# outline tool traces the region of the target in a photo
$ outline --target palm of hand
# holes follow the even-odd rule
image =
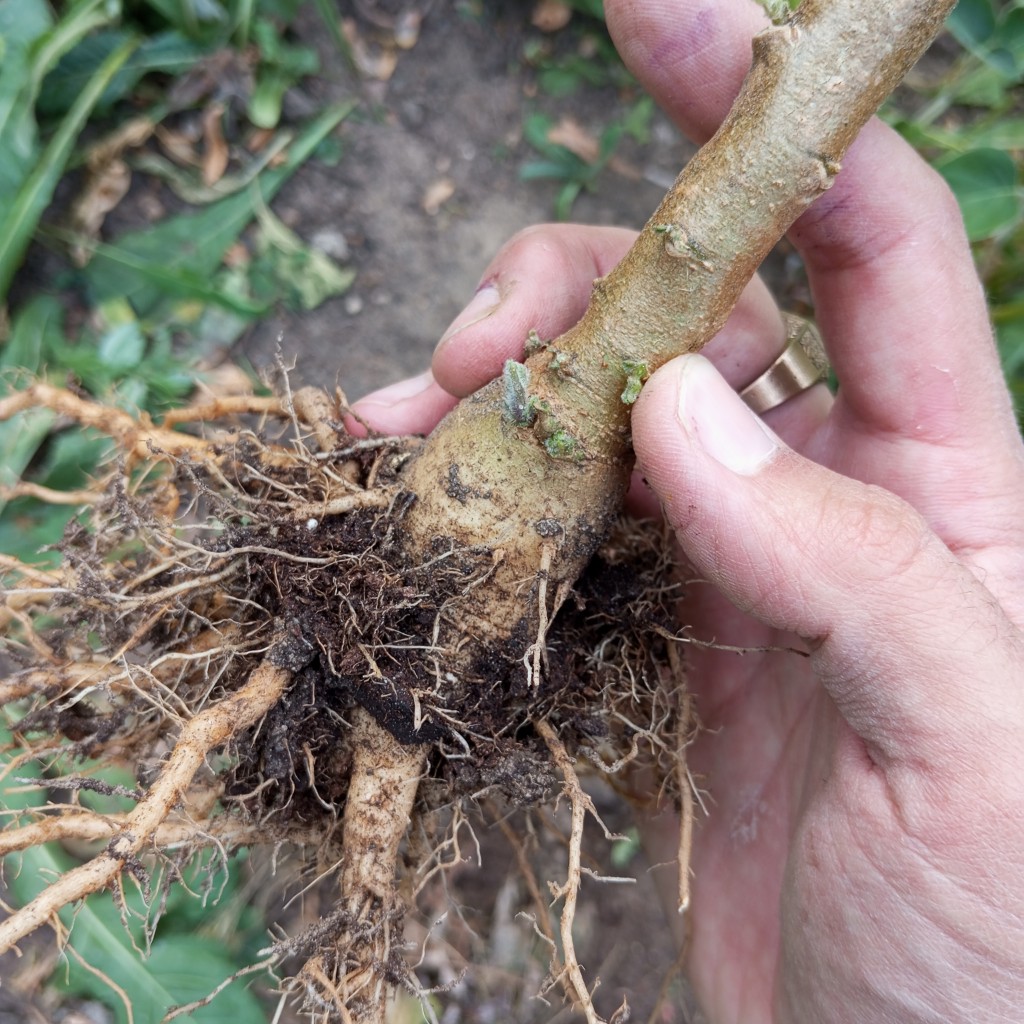
[[[710,585],[695,583],[680,614],[694,636],[752,649],[745,655],[699,647],[691,652],[689,673],[703,730],[689,752],[689,767],[699,780],[713,780],[708,817],[699,825],[694,845],[689,974],[711,1021],[732,1022],[955,1019],[935,982],[928,952],[940,943],[952,947],[951,959],[987,963],[964,989],[998,968],[991,963],[992,948],[972,944],[971,933],[994,924],[975,896],[996,878],[1020,906],[1021,865],[1001,865],[988,877],[978,870],[978,847],[1009,848],[1020,841],[1019,827],[1004,811],[1019,803],[1020,778],[1001,778],[987,796],[1004,815],[993,824],[991,810],[977,808],[987,792],[963,786],[939,765],[880,766],[871,747],[850,726],[814,670],[813,661],[789,650],[808,647],[792,634],[775,629],[740,611]],[[815,426],[813,417],[792,416],[780,428],[822,465],[851,469],[931,508],[949,499],[926,474],[917,485],[886,477],[886,438],[837,428],[836,421],[850,418],[835,408],[831,420]],[[991,585],[1021,625],[1020,550],[974,546],[963,562]],[[893,973],[892,950],[886,940],[895,934],[916,970]],[[965,547],[956,518],[944,539],[952,548]],[[940,1017],[915,1015],[934,1002]],[[964,994],[973,1019],[986,1019]],[[891,987],[902,989],[894,1004]],[[1014,942],[1009,928],[1002,941]]]

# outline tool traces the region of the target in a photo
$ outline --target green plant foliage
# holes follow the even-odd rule
[[[45,78],[37,103],[37,111],[44,118],[60,117],[69,110],[100,65],[113,53],[131,39],[136,38],[136,48],[117,72],[96,103],[97,114],[107,114],[115,104],[129,95],[146,74],[157,72],[173,75],[188,71],[209,49],[173,29],[140,39],[129,29],[122,27],[99,31],[87,37],[71,50]]]
[[[113,1010],[118,1024],[159,1024],[169,1009],[206,997],[236,970],[229,943],[201,933],[202,919],[196,916],[199,900],[184,898],[181,890],[168,902],[151,943],[146,934],[153,908],[138,888],[126,888],[124,906],[118,907],[112,897],[103,893],[87,898],[81,906],[65,908],[60,915],[63,924],[71,929],[71,948],[54,978],[58,989],[100,1000]],[[4,877],[13,898],[23,905],[36,896],[51,879],[75,866],[73,858],[54,843],[8,856],[4,861]],[[267,1018],[256,996],[239,980],[221,992],[213,1003],[181,1019],[207,1024],[230,1020],[245,1024],[262,1024]],[[205,854],[186,871],[185,884],[194,891],[205,889],[219,902],[229,903],[237,888],[237,871]],[[10,779],[0,793],[0,806],[9,813],[41,807],[47,799],[46,786],[11,785]],[[251,912],[238,931],[249,939],[249,949],[236,940],[236,959],[254,954],[258,935]],[[42,779],[40,766],[31,764],[17,768],[18,779]],[[150,880],[153,893],[161,892],[160,868]],[[0,722],[0,745],[10,742],[10,731]]]
[[[787,21],[797,6],[799,0],[757,0],[764,9],[770,20],[775,24],[781,24]]]
[[[581,191],[592,188],[614,153],[626,129],[620,121],[606,126],[599,139],[599,156],[594,162],[588,162],[562,145],[551,141],[549,135],[554,125],[553,119],[546,114],[536,113],[529,116],[524,124],[524,137],[543,159],[526,163],[519,172],[523,180],[551,179],[561,184],[555,203],[555,214],[558,220],[568,220],[572,206]]]
[[[33,59],[33,48],[53,27],[48,5],[42,0],[0,0],[0,41],[3,47],[0,63],[0,198],[10,199],[27,174],[38,153],[37,130],[33,112],[35,92],[31,84],[38,78],[39,58]]]
[[[1024,69],[1024,9],[1017,3],[995,3],[991,0],[960,0],[947,22],[948,29],[976,62],[976,66],[963,69],[951,86],[951,96],[956,102],[971,103],[982,106],[1004,108],[1011,102],[1005,90],[1019,83]]]
[[[20,371],[35,375],[43,365],[50,347],[61,340],[60,320],[62,311],[52,299],[37,299],[26,308],[13,326],[8,342],[0,351],[0,369],[6,378]],[[10,487],[20,479],[50,431],[56,417],[47,410],[35,410],[14,421],[0,422],[0,485]],[[0,516],[0,551],[22,550],[16,536],[3,538],[4,519]],[[15,548],[1,546],[4,540],[15,541]],[[7,504],[0,496],[0,514]]]
[[[342,30],[342,25],[337,3],[332,0],[312,0],[326,27],[334,45],[349,67],[354,68],[355,62],[351,47]]]
[[[635,81],[624,65],[603,25],[603,9],[593,17],[602,19],[600,24],[589,23],[581,26],[576,48],[568,53],[554,47],[550,37],[528,39],[523,48],[524,61],[536,70],[539,92],[554,98],[563,98],[587,89],[610,87],[623,88],[634,85]]]
[[[228,7],[222,0],[144,0],[144,6],[149,8],[151,14],[157,14],[168,26],[198,41],[225,40],[235,26]]]
[[[106,59],[61,122],[56,132],[41,153],[38,161],[22,182],[0,222],[0,294],[5,293],[36,229],[40,218],[52,199],[54,191],[70,157],[78,135],[100,96],[134,48],[134,40],[129,40]]]
[[[215,275],[228,248],[253,219],[259,204],[267,204],[289,177],[310,157],[320,143],[353,109],[354,102],[328,107],[291,145],[284,165],[264,172],[254,184],[255,193],[245,191],[151,227],[122,235],[114,244],[97,246],[94,258],[83,273],[83,279],[95,301],[102,302],[115,297],[128,297],[139,316],[152,315],[168,297],[187,297],[225,306],[243,315],[255,317],[266,312],[270,302],[241,297],[221,289]]]
[[[528,38],[523,48],[524,61],[536,71],[538,92],[546,100],[560,101],[584,90],[608,89],[616,91],[625,102],[623,112],[611,119],[599,132],[597,159],[588,160],[548,137],[556,120],[547,112],[535,112],[525,119],[523,129],[525,141],[539,154],[540,159],[526,162],[519,171],[523,180],[549,179],[561,183],[555,201],[555,217],[560,220],[568,219],[575,201],[582,191],[593,189],[624,138],[629,136],[642,146],[648,142],[654,109],[653,99],[645,95],[630,99],[637,91],[636,81],[624,65],[607,32],[601,0],[577,0],[568,6],[590,17],[579,26],[575,21],[564,37],[572,47],[567,53],[564,44],[549,36]]]
[[[25,0],[25,7],[15,6],[21,0],[0,0],[0,37],[4,44],[4,59],[0,66],[0,298],[4,295],[70,157],[78,135],[100,97],[135,46],[134,41],[126,42],[103,61],[86,83],[45,147],[40,146],[34,112],[42,79],[58,59],[95,28],[117,14],[117,5],[103,0],[78,0],[61,23],[51,24],[46,6]]]
[[[623,360],[622,369],[625,376],[625,385],[620,397],[621,402],[629,405],[634,404],[639,396],[644,382],[648,379],[650,372],[646,363],[642,361],[630,360]]]
[[[1018,400],[1024,395],[1024,217],[1024,192],[1020,172],[1024,136],[1024,4],[1018,0],[960,0],[947,21],[947,28],[962,50],[927,94],[921,89],[923,104],[909,116],[902,112],[907,103],[888,107],[886,117],[941,172],[958,198],[986,291],[1007,379]]]
[[[993,148],[973,150],[938,162],[937,166],[955,193],[960,204],[969,238],[973,241],[980,241],[994,236],[1016,224],[1021,218],[1022,206],[1018,164],[1007,151]]]
[[[568,6],[576,11],[602,21],[604,20],[604,7],[603,0],[568,0]]]
[[[286,44],[281,40],[278,27],[268,19],[261,18],[255,21],[253,28],[253,37],[262,58],[256,86],[249,101],[248,115],[253,124],[265,128],[274,128],[280,119],[283,96],[287,89],[302,78],[315,73],[320,68],[316,53],[307,47]]]
[[[635,826],[631,826],[618,841],[612,846],[610,858],[613,866],[620,869],[627,868],[630,864],[643,850],[639,831]]]
[[[530,370],[524,365],[510,359],[505,362],[502,375],[504,418],[512,426],[529,426],[536,418],[535,398],[529,394]]]
[[[250,279],[257,293],[276,295],[293,307],[301,309],[313,309],[330,297],[344,294],[351,286],[355,278],[354,269],[340,267],[324,253],[308,246],[263,205],[257,212],[260,229],[259,244],[259,258],[250,272]]]

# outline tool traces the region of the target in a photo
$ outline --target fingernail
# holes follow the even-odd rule
[[[493,283],[488,282],[481,287],[466,306],[445,331],[437,346],[439,348],[445,344],[456,334],[490,316],[500,303],[501,297],[499,291]]]
[[[747,476],[756,474],[780,448],[778,440],[729,385],[709,360],[699,355],[690,355],[682,357],[682,368],[679,374],[678,417],[683,428],[711,457],[734,473]]]
[[[400,402],[411,398],[422,393],[435,383],[433,375],[429,370],[419,375],[400,381],[371,393],[360,399],[356,404],[361,406],[365,404],[390,407]]]

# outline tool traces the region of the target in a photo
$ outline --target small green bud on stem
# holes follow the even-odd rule
[[[625,386],[620,397],[622,402],[627,405],[632,405],[638,399],[643,383],[651,376],[646,362],[633,360],[623,360],[621,366],[626,378]]]
[[[502,376],[504,419],[516,426],[529,427],[536,417],[535,400],[529,393],[530,371],[526,366],[510,359],[505,362]]]

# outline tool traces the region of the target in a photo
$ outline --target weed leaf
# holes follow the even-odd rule
[[[5,295],[43,212],[49,204],[58,181],[65,168],[79,134],[95,104],[137,44],[135,40],[129,40],[117,49],[99,68],[61,122],[55,134],[40,155],[36,164],[21,185],[5,215],[0,215],[0,297]]]
[[[286,290],[286,297],[301,309],[314,309],[328,298],[342,294],[348,290],[356,276],[354,269],[340,267],[324,253],[307,245],[272,213],[264,203],[256,209],[261,231],[260,246],[274,282]]]
[[[0,40],[4,46],[0,65],[0,199],[5,203],[11,200],[37,153],[36,127],[33,108],[33,97],[26,93],[26,83],[31,77],[31,48],[53,25],[48,6],[43,0],[0,0]]]
[[[12,325],[9,338],[0,348],[0,371],[19,369],[33,375],[38,374],[43,367],[45,355],[62,337],[63,308],[57,300],[49,296],[37,296],[23,307]],[[0,394],[7,390],[0,386]]]
[[[48,117],[62,116],[70,108],[87,83],[95,68],[132,35],[127,30],[118,28],[95,33],[83,40],[60,60],[58,65],[47,75],[37,103],[39,114]],[[97,103],[97,112],[104,112],[129,93],[144,75],[151,72],[178,74],[188,70],[209,49],[173,30],[153,35],[143,40],[113,79]]]
[[[946,22],[946,27],[954,37],[964,48],[974,52],[992,36],[996,26],[996,19],[991,0],[959,0]]]
[[[1016,163],[1008,153],[995,149],[977,149],[940,163],[938,168],[953,190],[960,204],[969,238],[973,241],[982,240],[1014,225],[1021,216],[1021,199],[1018,184]]]
[[[222,293],[212,280],[228,248],[253,219],[257,203],[268,203],[281,186],[314,151],[319,144],[355,107],[354,101],[329,107],[289,147],[286,162],[279,168],[265,171],[254,183],[255,197],[248,190],[222,199],[199,211],[179,215],[158,225],[122,235],[114,244],[98,246],[83,276],[95,300],[101,302],[117,297],[128,297],[140,317],[152,314],[166,294],[203,299],[248,316],[260,315],[267,306]]]

